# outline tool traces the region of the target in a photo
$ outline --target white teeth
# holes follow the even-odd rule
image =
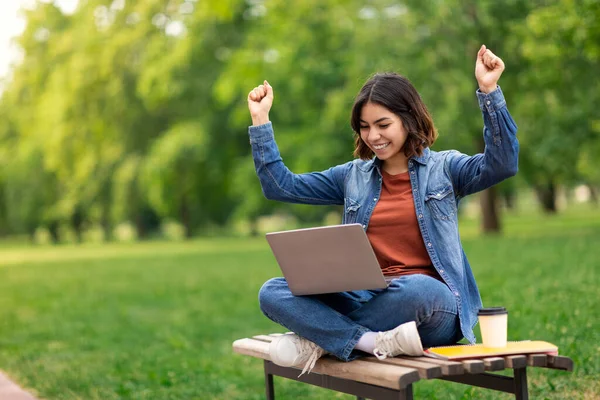
[[[374,149],[379,150],[386,148],[390,143],[388,141],[388,143],[380,145],[373,145]]]

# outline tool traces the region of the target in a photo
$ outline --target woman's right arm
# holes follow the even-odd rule
[[[258,86],[248,94],[248,105],[254,125],[249,128],[250,141],[256,171],[260,181],[263,193],[268,199],[294,203],[327,205],[336,204],[340,205],[344,204],[344,194],[343,185],[347,171],[351,167],[351,163],[340,165],[321,172],[316,172],[301,174],[294,174],[284,164],[275,141],[273,128],[268,116],[273,100],[273,90],[266,80],[263,85]]]

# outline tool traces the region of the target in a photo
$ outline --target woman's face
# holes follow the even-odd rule
[[[403,151],[403,147],[406,141],[408,134],[405,130],[401,119],[395,114],[382,105],[371,103],[366,103],[361,110],[360,125],[360,135],[362,139],[366,144],[375,154],[382,161],[395,164],[400,162],[405,163],[407,159]]]

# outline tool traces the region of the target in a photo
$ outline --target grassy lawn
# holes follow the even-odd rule
[[[264,399],[262,364],[259,360],[232,354],[231,344],[236,339],[256,334],[283,330],[262,316],[257,306],[257,292],[263,282],[279,271],[264,239],[206,239],[183,243],[153,243],[42,247],[11,246],[0,250],[0,368],[20,384],[44,399]],[[509,340],[540,339],[556,343],[562,353],[573,358],[576,366],[573,374],[543,369],[529,372],[531,398],[566,399],[600,398],[600,343],[598,287],[600,262],[600,211],[570,211],[551,219],[534,214],[507,216],[505,236],[479,238],[475,221],[465,221],[462,226],[463,240],[486,305],[505,305],[509,310]],[[415,388],[417,398],[439,399],[506,398],[510,396],[440,381],[418,383]],[[353,397],[276,378],[276,389],[280,399],[349,399]]]

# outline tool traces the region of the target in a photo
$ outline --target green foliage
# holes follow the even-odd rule
[[[207,151],[206,146],[206,138],[201,126],[194,122],[177,124],[154,142],[145,161],[141,183],[147,191],[147,197],[151,205],[164,217],[177,218],[181,217],[183,222],[189,225],[191,216],[180,214],[196,211],[202,212],[203,199],[201,195],[206,178],[202,175],[208,171],[206,160]]]
[[[433,115],[441,136],[434,149],[454,148],[470,154],[481,150],[481,118],[475,97],[474,57],[482,42],[504,59],[507,69],[500,81],[520,130],[521,154],[520,179],[533,186],[551,183],[600,185],[598,158],[600,129],[598,73],[600,52],[600,7],[596,1],[474,1],[406,2],[338,0],[193,1],[189,0],[118,2],[83,0],[73,15],[65,15],[50,2],[38,2],[37,7],[25,12],[28,27],[17,40],[25,55],[3,86],[0,108],[0,233],[30,233],[38,226],[70,225],[77,231],[100,224],[108,239],[114,226],[125,221],[134,224],[142,238],[154,227],[148,216],[177,219],[190,233],[239,220],[254,220],[261,215],[275,212],[292,213],[303,221],[320,221],[332,208],[301,207],[265,201],[254,175],[246,131],[250,120],[246,106],[246,93],[267,78],[275,90],[275,101],[271,116],[284,160],[294,172],[318,171],[351,159],[353,141],[348,117],[354,96],[364,81],[376,71],[396,71],[411,78]]]
[[[600,5],[595,1],[579,1],[561,0],[548,3],[531,11],[521,25],[515,27],[516,36],[522,38],[522,43],[517,50],[526,60],[528,68],[519,79],[523,85],[535,89],[517,98],[519,124],[523,129],[523,138],[527,164],[532,165],[527,170],[527,177],[532,183],[548,180],[573,182],[582,179],[597,185],[599,181],[591,171],[589,161],[590,152],[597,148],[600,113],[596,105],[600,100],[600,84],[595,77],[600,69],[599,45],[600,33]]]

